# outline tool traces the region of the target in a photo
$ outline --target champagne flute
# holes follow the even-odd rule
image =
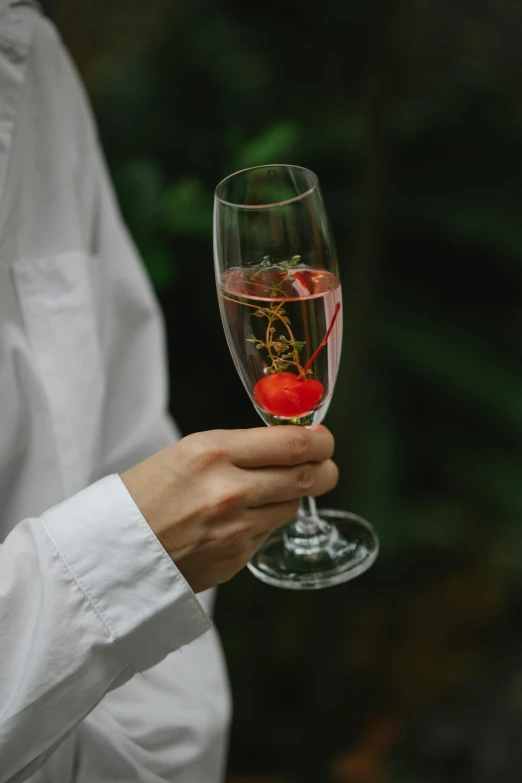
[[[332,397],[340,359],[342,330],[342,304],[337,255],[316,175],[305,168],[288,165],[263,165],[237,172],[220,181],[215,191],[214,214],[214,256],[219,305],[228,345],[237,370],[258,414],[267,426],[291,424],[309,427],[322,422]],[[247,566],[257,577],[268,584],[289,589],[317,589],[341,583],[358,576],[371,566],[378,553],[378,539],[369,523],[356,515],[340,510],[318,510],[313,498],[303,498],[297,518],[271,535]]]

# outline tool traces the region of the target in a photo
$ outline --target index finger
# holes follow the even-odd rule
[[[327,427],[319,426],[313,429],[291,425],[281,425],[277,426],[227,431],[227,451],[232,462],[237,466],[243,468],[250,468],[276,466],[289,466],[301,464],[305,462],[321,462],[332,457],[334,449],[334,439]]]

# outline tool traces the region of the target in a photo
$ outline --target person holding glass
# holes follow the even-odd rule
[[[162,325],[158,306],[118,212],[87,103],[75,71],[54,29],[30,0],[0,0],[0,541],[0,783],[30,780],[34,783],[217,783],[223,779],[230,700],[220,643],[210,616],[214,587],[240,571],[273,532],[296,515],[301,495],[317,496],[333,488],[338,478],[329,430],[291,426],[199,433],[181,439],[167,412]]]

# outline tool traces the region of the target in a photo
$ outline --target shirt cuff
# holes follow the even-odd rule
[[[118,475],[111,475],[95,483],[41,515],[44,528],[65,565],[105,625],[110,636],[121,645],[136,671],[141,671],[155,665],[169,653],[193,641],[212,626],[212,621],[150,528]]]

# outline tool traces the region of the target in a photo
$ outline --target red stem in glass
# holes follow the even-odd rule
[[[341,304],[337,302],[335,309],[333,317],[331,322],[326,333],[318,347],[306,364],[303,369],[303,374],[307,374],[306,373],[325,346],[330,335],[340,310]]]

